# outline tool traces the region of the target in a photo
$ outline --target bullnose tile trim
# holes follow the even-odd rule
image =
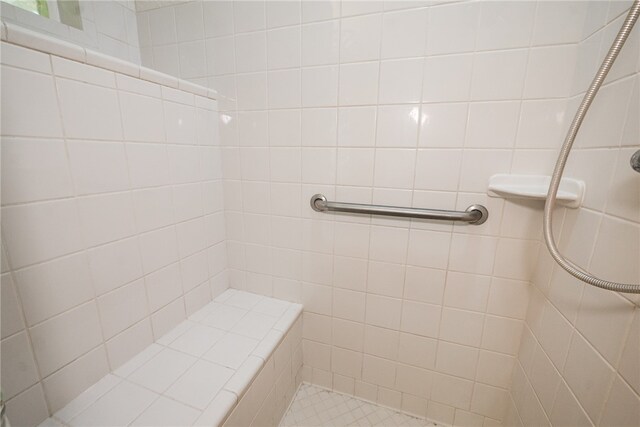
[[[156,71],[137,64],[120,59],[61,40],[50,36],[26,29],[18,25],[0,20],[0,31],[2,41],[21,46],[53,55],[127,75],[201,96],[216,100],[218,95],[216,91],[179,78]]]

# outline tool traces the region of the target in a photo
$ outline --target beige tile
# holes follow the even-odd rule
[[[610,393],[608,397],[600,423],[603,425],[630,426],[638,425],[640,422],[640,397],[617,375]]]
[[[452,240],[451,234],[447,233],[428,231],[416,230],[412,230],[409,241],[407,262],[413,266],[443,269],[447,267],[449,250]]]
[[[91,273],[97,296],[101,295],[120,286],[142,277],[143,273],[138,243],[138,239],[134,238],[122,240],[95,248],[88,251],[89,263]]]
[[[614,378],[614,371],[596,350],[583,339],[577,332],[572,339],[563,373],[565,380],[591,419],[596,419],[599,415],[604,405],[606,398],[606,391],[610,386]],[[584,375],[587,371],[590,375]]]
[[[41,374],[46,376],[70,362],[99,344],[101,340],[101,333],[97,307],[94,302],[90,302],[73,309],[54,318],[48,320],[30,329],[34,352]]]
[[[531,276],[534,266],[533,260],[537,259],[539,247],[539,242],[530,240],[522,240],[501,238],[498,243],[495,259],[496,260],[493,274],[502,277],[519,280],[528,280]]]
[[[43,380],[44,391],[52,411],[54,412],[64,407],[72,400],[103,377],[108,374],[109,370],[106,351],[104,347],[100,346],[79,358],[63,368]]]
[[[395,362],[365,354],[363,358],[362,379],[367,382],[378,385],[394,389],[396,373],[396,366]]]
[[[178,262],[168,266],[146,276],[144,280],[148,299],[149,309],[151,313],[155,312],[179,296],[182,290],[180,272]]]
[[[408,301],[404,300],[402,310],[402,319],[400,331],[436,338],[439,330],[441,313],[442,310],[440,306]]]
[[[333,288],[333,315],[336,317],[349,320],[363,322],[365,318],[366,294],[362,292],[357,292]]]
[[[515,361],[514,357],[499,353],[481,350],[479,354],[478,364],[476,376],[476,380],[486,384],[507,389],[509,388],[511,382],[512,372]]]
[[[363,357],[362,353],[344,349],[333,347],[331,355],[331,371],[355,379],[360,379],[362,374],[362,363]]]
[[[410,365],[433,370],[435,367],[436,356],[437,340],[406,333],[400,333],[398,352],[398,361]]]
[[[365,325],[364,332],[364,352],[367,354],[376,356],[392,360],[396,360],[398,356],[399,335],[399,331]]]
[[[422,417],[426,417],[427,411],[427,400],[425,399],[410,395],[410,394],[403,393],[402,398],[402,410],[407,413],[415,416]]]
[[[415,367],[401,364],[397,364],[396,385],[397,389],[405,393],[424,398],[430,398],[434,372]]]
[[[7,204],[31,202],[49,199],[68,197],[73,195],[73,188],[64,142],[60,140],[48,140],[3,138],[3,156],[2,160],[3,176],[12,178],[3,180],[2,185],[2,203]]]
[[[364,325],[361,323],[353,322],[336,318],[332,318],[332,344],[335,346],[356,351],[362,351],[364,346]]]
[[[436,304],[441,304],[444,292],[446,272],[442,270],[417,267],[407,266],[405,275],[404,294],[405,299]]]
[[[3,396],[8,400],[22,392],[40,380],[39,378],[33,354],[29,343],[27,333],[21,332],[1,341],[2,367],[2,376]]]
[[[156,340],[179,324],[186,316],[184,305],[182,298],[178,298],[151,315],[151,320],[154,337]]]
[[[565,257],[578,265],[587,266],[593,250],[602,215],[583,209],[576,210],[568,210],[562,227],[562,234],[558,242],[558,246]]]
[[[591,421],[578,402],[576,398],[564,382],[561,382],[555,399],[554,405],[549,418],[554,425],[589,425]]]
[[[303,315],[303,338],[327,344],[331,344],[331,318],[328,316],[319,315],[312,313],[305,312]]]
[[[106,143],[82,141],[83,142],[67,142],[69,154],[71,171],[74,178],[75,187],[78,194],[93,194],[106,192],[127,190],[129,185],[125,147],[123,143]]]
[[[61,200],[44,203],[23,205],[3,208],[2,213],[2,226],[5,248],[10,255],[13,268],[20,268],[38,262],[44,261],[80,250],[83,246],[82,238],[80,232],[80,223],[75,200]]]
[[[398,264],[384,263],[371,261],[369,264],[367,286],[367,292],[397,298],[402,298],[403,294],[403,285],[405,278],[405,268]]]
[[[16,425],[37,426],[47,418],[49,414],[42,389],[41,384],[37,384],[12,399],[6,402],[6,414],[11,420],[12,424]]]
[[[332,289],[328,286],[321,285],[303,282],[302,287],[302,303],[305,307],[306,310],[320,314],[329,315],[332,313]],[[363,311],[361,315],[365,315]],[[348,307],[354,307],[353,305]]]
[[[364,291],[367,286],[367,261],[363,259],[351,258],[336,256],[334,258],[333,284],[337,287],[357,291]]]
[[[475,274],[471,274],[452,272],[447,273],[446,286],[444,296],[444,306],[481,312],[485,310],[487,303],[491,281],[490,276],[483,276]]]
[[[580,307],[580,301],[584,290],[586,286],[583,282],[575,278],[556,264],[553,269],[549,286],[548,298],[554,305],[570,322],[574,323]]]
[[[640,358],[640,313],[636,308],[633,322],[629,330],[619,364],[619,373],[634,389],[636,393],[640,393],[640,366],[637,362]]]
[[[637,254],[640,253],[640,226],[606,216],[602,222],[596,242],[591,264],[591,269],[593,273],[599,277],[606,277],[610,280],[626,283],[635,283],[640,274],[640,267],[637,261]],[[623,250],[612,250],[612,248],[626,248]]]
[[[484,314],[454,309],[443,308],[440,326],[439,338],[448,341],[478,347],[482,341]]]
[[[62,137],[62,128],[55,90],[54,79],[50,76],[23,70],[3,66],[3,98],[11,103],[12,109],[3,109],[2,121],[8,125],[3,128],[3,134],[10,135],[57,137]],[[24,95],[29,93],[38,94],[37,98]],[[33,117],[39,117],[37,121],[32,120]]]
[[[492,278],[491,283],[491,288],[488,300],[487,313],[519,319],[525,319],[530,298],[530,286],[527,282],[496,278]]]
[[[108,339],[121,332],[141,320],[149,314],[147,306],[147,295],[145,291],[144,281],[141,279],[100,297],[97,301],[101,319],[102,329],[104,334],[104,338]]]
[[[115,370],[133,357],[139,354],[146,348],[153,343],[153,334],[150,320],[147,318],[115,336],[105,343],[107,352],[109,357],[110,366],[111,370]]]
[[[402,301],[403,300],[368,294],[366,300],[367,307],[366,312],[366,319],[367,323],[378,326],[399,330],[402,310]]]
[[[482,339],[482,348],[485,349],[513,355],[517,353],[519,343],[523,327],[523,323],[519,320],[490,316],[486,316],[484,329]]]
[[[1,306],[0,317],[1,337],[4,338],[13,334],[21,330],[25,327],[21,311],[21,306],[17,298],[17,294],[10,274],[4,274],[0,276],[1,294]]]
[[[496,246],[498,243],[498,239],[491,237],[462,234],[454,233],[452,236],[448,267],[450,269],[456,271],[480,274],[491,274],[493,270],[494,260],[496,253]]]
[[[545,305],[541,321],[540,330],[538,338],[541,345],[554,364],[558,369],[564,366],[565,359],[567,354],[573,330],[572,326],[561,315],[548,301]]]
[[[483,416],[475,414],[462,410],[456,409],[455,413],[453,426],[468,427],[479,427],[483,426],[484,418]]]
[[[376,402],[380,405],[390,408],[400,408],[402,399],[402,393],[398,391],[382,387],[378,387],[378,397]]]
[[[454,420],[455,412],[455,408],[451,406],[439,403],[433,400],[429,400],[427,410],[427,418],[439,423],[452,425]]]
[[[94,297],[87,258],[85,253],[81,253],[59,259],[16,272],[15,276],[19,293],[21,297],[25,314],[28,324],[33,325],[67,310]]]
[[[438,348],[436,362],[436,371],[470,380],[474,380],[476,375],[476,369],[478,361],[478,355],[479,351],[477,348],[459,345],[440,341],[438,344]]]
[[[432,388],[431,399],[435,402],[459,408],[468,408],[471,403],[473,387],[473,381],[470,381],[448,375],[436,373],[434,376],[434,380]],[[451,415],[453,416],[453,411]]]
[[[120,119],[118,100],[116,91],[85,84],[74,81],[61,79],[57,82],[62,116],[64,122],[66,135],[75,138],[88,138],[108,140],[118,139],[122,138],[122,127]],[[88,110],[84,107],[88,101],[97,108]]]
[[[133,208],[132,199],[129,193],[114,193],[110,194],[78,198],[78,207],[84,238],[88,246],[94,246],[110,242],[130,236],[135,233],[134,213]]]
[[[561,376],[543,350],[539,345],[536,349],[533,359],[529,377],[533,388],[537,395],[540,402],[546,411],[550,413],[554,403],[558,386],[561,380]]]
[[[303,340],[303,356],[305,365],[309,365],[311,367],[325,370],[329,370],[331,363],[331,346],[307,340]]]
[[[615,293],[590,286],[586,286],[584,291],[575,326],[595,348],[613,365],[617,362],[623,346],[626,332],[633,319],[635,306],[626,299]]]
[[[500,419],[506,410],[507,404],[507,399],[509,398],[507,390],[502,389],[477,383],[474,386],[473,397],[471,403],[471,411],[496,419]]]

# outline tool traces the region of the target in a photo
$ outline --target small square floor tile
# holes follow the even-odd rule
[[[302,384],[298,390],[287,412],[283,417],[279,425],[281,427],[316,426],[364,426],[368,427],[377,426],[399,426],[403,427],[414,426],[419,427],[438,426],[431,421],[415,417],[353,397],[334,392],[308,384]]]

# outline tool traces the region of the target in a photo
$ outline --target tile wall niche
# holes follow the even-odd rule
[[[112,370],[132,357],[227,287],[224,211],[216,100],[174,88],[3,42],[2,47],[2,320],[2,389],[12,426],[36,425]],[[178,80],[164,75],[164,79],[178,86]]]
[[[571,425],[640,426],[640,296],[632,294],[619,294],[589,286],[572,277],[556,264],[543,246],[532,277],[532,292],[513,378],[510,404],[505,426]],[[640,181],[629,165],[630,156],[640,148],[640,28],[636,26],[587,116],[570,158],[566,174],[580,177],[586,181],[587,193],[582,208],[559,213],[554,229],[561,251],[575,264],[601,278],[626,283],[640,283]],[[578,46],[578,63],[570,102],[575,108],[620,27],[629,3],[612,3],[605,22],[583,37]]]
[[[531,291],[537,299],[540,293],[533,285],[541,242],[542,202],[506,201],[485,196],[488,177],[496,173],[549,174],[577,100],[596,67],[601,38],[612,38],[615,25],[597,31],[619,16],[632,2],[420,2],[290,1],[192,2],[156,8],[138,13],[142,63],[216,89],[219,95],[230,286],[304,303],[304,373],[307,381],[450,424],[494,424],[515,411],[509,391],[514,365],[517,382],[523,365],[516,360],[522,333],[532,335],[525,321]],[[314,213],[308,199],[317,192],[335,200],[461,210],[473,203],[484,203],[491,213],[488,222],[480,227],[427,222]],[[586,180],[591,199],[608,192],[599,179],[600,167],[594,167],[602,142],[590,142],[592,149],[577,153],[567,173]],[[635,82],[624,69],[638,57],[630,56],[601,96],[620,97],[627,103]],[[626,120],[625,103],[616,114],[600,106],[601,123],[585,124],[585,133],[605,132]],[[623,163],[628,150],[619,152],[616,137],[605,144],[608,160]],[[618,236],[620,212],[630,216],[629,205],[618,207],[606,238]],[[603,208],[587,199],[588,213]],[[558,210],[556,223],[560,226],[566,212]]]
[[[137,27],[135,2],[131,0],[114,1],[110,0],[80,0],[79,3],[83,29],[79,29],[63,24],[54,18],[46,18],[4,2],[0,2],[0,14],[3,20],[32,30],[118,58],[138,64],[141,64]]]

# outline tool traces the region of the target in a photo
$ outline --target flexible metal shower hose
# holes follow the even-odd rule
[[[613,282],[594,277],[563,257],[556,245],[552,229],[552,215],[559,186],[569,153],[586,114],[591,104],[628,37],[640,14],[640,0],[635,0],[631,7],[625,20],[597,73],[586,93],[580,105],[572,122],[559,155],[551,180],[545,205],[543,225],[545,242],[553,259],[565,270],[573,276],[591,285],[608,290],[626,293],[640,293],[640,284],[629,284]]]

